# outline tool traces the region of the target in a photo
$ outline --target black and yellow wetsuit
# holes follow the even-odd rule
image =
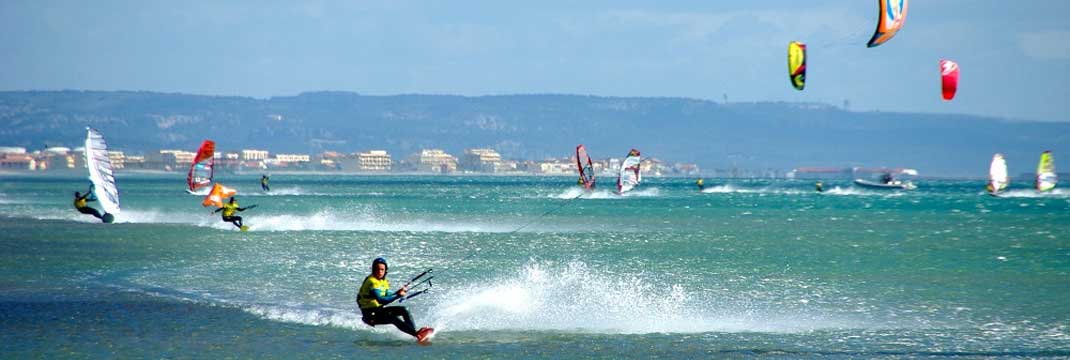
[[[73,202],[74,207],[81,213],[91,215],[99,219],[103,220],[103,215],[99,211],[94,208],[88,206],[88,201],[97,201],[90,191],[85,194],[86,195],[76,196]]]
[[[402,331],[413,336],[417,336],[417,331],[410,314],[405,307],[401,306],[384,306],[402,297],[395,292],[391,292],[388,279],[378,279],[370,274],[364,280],[357,296],[357,301],[363,316],[362,320],[366,323],[373,326],[381,324],[392,324]]]
[[[266,191],[270,191],[270,188],[268,184],[269,178],[269,177],[265,175],[266,176],[262,176],[261,181],[262,190]]]
[[[229,202],[224,204],[223,208],[221,208],[222,212],[222,220],[226,222],[230,222],[240,229],[243,225],[243,221],[241,217],[234,215],[236,211],[244,211],[245,209],[239,207],[238,203],[236,202]]]

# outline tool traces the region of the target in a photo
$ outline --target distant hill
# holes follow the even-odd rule
[[[32,91],[24,92],[0,92],[0,146],[19,146],[36,149],[49,145],[78,147],[88,124],[104,132],[111,147],[133,153],[169,148],[194,150],[205,137],[216,140],[221,151],[257,148],[278,152],[316,153],[327,150],[346,152],[385,148],[397,159],[424,148],[440,148],[455,154],[472,147],[492,147],[508,158],[536,159],[569,156],[577,143],[585,143],[594,158],[623,157],[632,146],[646,155],[679,162],[695,162],[705,169],[734,167],[789,169],[802,166],[882,166],[919,168],[923,175],[982,176],[986,171],[992,152],[1006,153],[1013,174],[1032,171],[1041,150],[1054,149],[1058,168],[1070,168],[1070,144],[1070,123],[1016,122],[975,116],[869,112],[851,112],[821,104],[777,103],[720,103],[686,98],[633,98],[568,95],[515,95],[469,97],[442,95],[367,96],[345,92],[319,92],[265,99],[143,92],[59,91]]]

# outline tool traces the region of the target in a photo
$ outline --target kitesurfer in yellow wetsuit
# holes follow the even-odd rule
[[[224,204],[222,208],[216,209],[213,213],[217,212],[222,211],[222,221],[226,222],[230,222],[240,229],[244,228],[242,217],[234,215],[236,211],[245,211],[247,208],[241,208],[238,204],[235,197],[231,197],[228,203]]]
[[[73,206],[81,213],[91,215],[103,221],[104,219],[103,215],[96,209],[88,206],[88,201],[97,201],[97,198],[93,194],[93,186],[91,185],[88,191],[83,195],[76,191],[74,194]]]
[[[696,180],[696,186],[697,186],[699,191],[705,190],[704,189],[704,179],[701,178]]]
[[[385,306],[395,301],[406,297],[408,291],[407,287],[402,287],[396,292],[391,292],[389,282],[386,278],[388,264],[384,258],[380,257],[373,260],[371,267],[371,274],[364,279],[356,299],[363,315],[362,320],[369,325],[374,326],[382,324],[392,324],[401,331],[416,337],[419,343],[424,343],[433,331],[431,327],[424,327],[417,330],[408,310],[402,306]]]
[[[270,191],[270,188],[268,184],[269,179],[269,175],[262,175],[261,181],[261,186],[263,191]]]

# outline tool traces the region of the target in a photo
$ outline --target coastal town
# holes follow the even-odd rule
[[[562,175],[576,174],[576,160],[574,156],[536,160],[504,159],[497,150],[486,148],[471,148],[456,156],[440,149],[422,149],[401,158],[396,158],[386,150],[372,150],[348,153],[328,151],[317,154],[275,153],[262,149],[247,149],[214,152],[213,160],[215,170],[222,173],[275,172],[327,172],[343,174],[382,174],[386,173],[445,174]],[[20,147],[0,147],[0,172],[18,172],[56,173],[80,171],[85,168],[85,149],[56,146],[33,150]],[[156,151],[129,154],[123,151],[109,151],[108,156],[117,172],[188,172],[197,152],[174,149],[164,149]],[[644,158],[640,165],[645,176],[692,176],[701,174],[696,164],[667,162],[656,158]],[[594,161],[593,168],[599,174],[616,174],[623,158],[609,158]]]

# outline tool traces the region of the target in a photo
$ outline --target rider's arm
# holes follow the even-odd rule
[[[396,292],[391,292],[388,290],[382,290],[372,289],[371,293],[374,298],[382,305],[386,305],[392,302],[397,300],[401,296]]]

